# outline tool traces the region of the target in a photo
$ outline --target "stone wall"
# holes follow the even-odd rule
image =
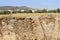
[[[0,40],[60,40],[60,18],[57,16],[51,16],[47,15],[49,16],[41,16],[43,17],[39,16],[32,17],[18,18],[11,18],[5,17],[0,19]]]

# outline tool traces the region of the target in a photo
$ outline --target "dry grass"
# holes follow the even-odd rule
[[[60,16],[60,13],[18,13],[16,14],[12,14],[12,17],[29,17],[40,16],[44,16],[51,15]],[[0,15],[0,19],[2,17],[10,16],[8,15]]]
[[[9,20],[10,21],[10,23],[8,21],[9,25],[12,25],[12,24],[10,24],[10,23],[13,23],[13,26],[12,27],[14,27],[14,29],[12,31],[14,30],[15,31],[15,33],[17,33],[18,34],[17,36],[22,38],[21,39],[19,38],[21,40],[26,40],[26,38],[29,38],[29,39],[32,38],[32,39],[37,40],[37,39],[40,40],[41,39],[41,40],[60,40],[60,33],[57,32],[60,32],[60,31],[59,31],[58,30],[56,31],[56,29],[55,28],[58,28],[59,27],[59,25],[57,25],[58,27],[56,27],[56,25],[55,24],[58,24],[58,20],[57,23],[53,23],[53,22],[56,22],[54,19],[50,19],[48,15],[53,15],[54,17],[59,16],[60,17],[60,14],[59,13],[29,13],[27,14],[27,13],[22,13],[20,14],[21,13],[13,14],[11,15],[11,17],[16,17],[19,18],[20,17],[20,18],[23,18],[23,17],[25,18],[25,17],[35,17],[38,16],[41,17],[41,18],[44,17],[41,21],[39,18],[33,18],[33,20],[30,21],[28,21],[28,19],[27,18],[25,20],[20,20],[20,19],[18,21],[15,21],[15,22],[11,22],[11,20]],[[0,15],[0,18],[9,16],[9,15]],[[15,39],[14,35],[16,34],[12,35],[13,39]],[[47,16],[46,20],[43,19]],[[48,24],[44,23],[47,22]],[[7,35],[8,37],[11,37]],[[29,35],[29,36],[26,36],[26,35]],[[51,25],[54,24],[53,26]],[[5,39],[6,40],[9,38]],[[15,20],[17,20],[16,18]],[[52,30],[54,28],[54,30]],[[16,31],[16,29],[18,30]],[[58,33],[57,35],[56,33]],[[2,40],[1,38],[0,40]],[[29,32],[29,33],[26,33]],[[3,36],[6,37],[6,36]],[[42,22],[40,23],[40,22]],[[46,26],[46,25],[48,25]],[[31,27],[33,27],[31,28]],[[18,28],[20,28],[18,29]],[[22,28],[24,28],[22,29]],[[45,28],[47,28],[45,29]],[[4,30],[6,30],[4,29]],[[33,29],[31,30],[31,29]],[[8,32],[6,31],[8,33]],[[54,32],[56,32],[54,33]],[[9,19],[9,18],[8,18]],[[30,19],[29,19],[30,20]],[[7,21],[7,20],[6,21]],[[16,23],[15,22],[16,22]],[[15,23],[15,24],[14,23]],[[50,24],[49,24],[50,23]],[[7,26],[8,26],[8,25]],[[31,25],[32,25],[32,26]],[[3,26],[2,26],[3,27]],[[29,29],[29,30],[28,30]],[[47,30],[47,31],[46,31]],[[10,31],[9,31],[10,32]],[[52,32],[51,32],[52,31]],[[13,33],[13,32],[12,32]],[[32,34],[32,35],[31,35]],[[18,35],[19,35],[19,36]],[[35,39],[34,38],[35,38]],[[43,38],[43,39],[42,39]]]

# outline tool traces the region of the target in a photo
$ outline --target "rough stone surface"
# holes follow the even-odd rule
[[[18,18],[12,18],[10,19],[6,17],[5,19],[5,17],[2,19],[0,19],[0,40],[60,40],[60,18],[58,16],[54,17],[55,16],[51,17],[53,16],[48,16],[44,17],[36,16],[37,17],[32,17]]]

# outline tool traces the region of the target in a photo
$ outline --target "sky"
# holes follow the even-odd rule
[[[0,0],[0,6],[26,6],[34,8],[44,8],[51,9],[56,8],[60,8],[60,0]]]

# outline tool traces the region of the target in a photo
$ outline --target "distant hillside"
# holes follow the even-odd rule
[[[18,9],[23,10],[31,10],[32,8],[24,6],[19,7],[17,6],[0,6],[0,10],[14,10]]]

